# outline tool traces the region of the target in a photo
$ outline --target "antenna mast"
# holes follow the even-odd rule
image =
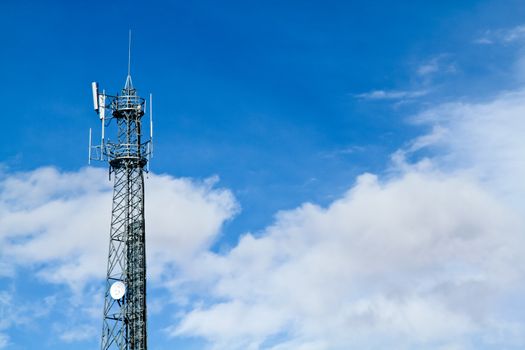
[[[131,28],[129,31],[128,49],[128,72],[127,76],[130,76],[131,58]]]
[[[101,145],[91,146],[91,130],[90,134],[90,159],[108,161],[110,176],[114,176],[113,206],[111,216],[111,223],[105,295],[101,350],[147,350],[146,307],[146,265],[144,201],[144,176],[150,156],[151,148],[151,135],[143,135],[142,118],[145,113],[145,100],[139,96],[131,81],[130,69],[131,57],[131,31],[129,31],[128,72],[125,85],[120,94],[113,96],[99,92],[97,83],[92,83],[94,107],[100,117],[102,125]],[[116,127],[104,129],[113,120]],[[149,140],[143,141],[143,136],[150,136]],[[115,139],[111,141],[107,135],[112,135]],[[152,121],[150,115],[150,131]]]

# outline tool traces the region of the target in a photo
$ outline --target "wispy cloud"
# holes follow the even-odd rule
[[[446,74],[454,73],[458,70],[455,63],[451,61],[450,55],[446,54],[439,54],[420,64],[416,71],[417,74],[422,77],[426,77],[440,73],[448,73]]]
[[[368,92],[353,94],[353,97],[364,100],[376,100],[374,101],[386,100],[395,101],[399,105],[427,95],[433,90],[433,82],[437,76],[444,74],[452,74],[457,72],[457,67],[450,54],[442,53],[422,61],[415,65],[411,73],[414,78],[413,89],[395,89],[389,90],[381,89],[373,90]]]
[[[520,41],[525,39],[525,25],[519,25],[512,28],[492,30],[488,30],[483,33],[480,37],[474,40],[474,43],[482,45],[489,45],[499,43],[510,43]]]
[[[358,145],[352,145],[344,147],[343,147],[320,153],[320,156],[324,158],[332,158],[351,155],[351,154],[360,153],[365,151],[366,147]]]
[[[482,45],[489,45],[494,43],[495,42],[491,39],[488,39],[490,38],[484,36],[474,40],[474,43]]]
[[[9,337],[5,334],[0,333],[0,349],[6,348],[8,344],[9,346]]]
[[[43,297],[40,295],[38,299],[35,301],[20,300],[16,288],[13,286],[4,290],[0,290],[0,349],[6,348],[11,345],[11,339],[9,335],[9,332],[13,326],[26,326],[33,327],[36,320],[41,318],[47,316],[55,304],[56,300],[52,297]]]
[[[63,342],[70,343],[82,341],[84,340],[96,338],[98,334],[98,328],[91,325],[69,325],[69,328],[65,329],[60,328],[55,331],[60,334],[59,337]]]
[[[424,96],[428,94],[428,90],[411,90],[413,91],[405,90],[374,90],[372,91],[358,94],[354,94],[354,97],[361,99],[368,100],[391,100],[412,99]]]
[[[525,37],[525,25],[520,25],[509,30],[504,33],[503,40],[507,42],[512,42],[518,40],[524,39]]]

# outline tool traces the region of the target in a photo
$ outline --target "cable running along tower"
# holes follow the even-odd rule
[[[138,95],[133,85],[130,73],[130,54],[128,60],[128,73],[124,87],[119,94],[112,96],[99,91],[97,82],[92,83],[94,109],[99,115],[102,124],[100,145],[93,146],[91,128],[89,135],[89,159],[109,162],[109,176],[114,178],[113,204],[111,218],[110,238],[105,293],[101,347],[102,350],[147,350],[146,293],[145,219],[144,212],[144,172],[148,170],[148,163],[152,154],[152,97],[150,93],[149,140],[144,141],[143,125],[142,120],[145,113],[146,101]],[[107,136],[115,137],[113,141]]]

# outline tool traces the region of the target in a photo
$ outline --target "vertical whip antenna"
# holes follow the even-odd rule
[[[88,155],[88,163],[90,166],[91,162],[91,158],[92,144],[92,130],[93,129],[89,128],[89,138]]]
[[[149,103],[150,111],[150,139],[153,139],[153,111],[152,94],[151,92],[149,97],[150,101],[150,105]]]
[[[132,33],[131,32],[131,28],[129,31],[128,49],[128,74],[126,75],[130,76],[131,57],[131,37]]]
[[[150,110],[150,142],[151,146],[150,155],[152,159],[153,157],[153,100],[151,92],[150,95],[150,102],[149,106]]]
[[[133,86],[131,77],[130,72],[131,74],[131,51],[132,33],[130,28],[129,32],[128,41],[128,69],[126,81],[124,90],[125,89],[128,90],[133,90]]]

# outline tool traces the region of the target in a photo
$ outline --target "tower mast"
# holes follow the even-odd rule
[[[142,117],[145,113],[145,100],[139,96],[132,83],[128,58],[128,73],[124,87],[119,94],[113,96],[98,92],[98,83],[93,83],[94,106],[102,122],[102,136],[100,145],[90,147],[91,158],[109,162],[109,170],[114,179],[113,199],[105,295],[101,346],[102,350],[147,350],[146,275],[145,225],[144,208],[144,172],[150,156],[150,140],[143,141]],[[117,127],[112,130],[104,130],[112,119]],[[105,138],[106,133],[115,136],[115,142]]]

